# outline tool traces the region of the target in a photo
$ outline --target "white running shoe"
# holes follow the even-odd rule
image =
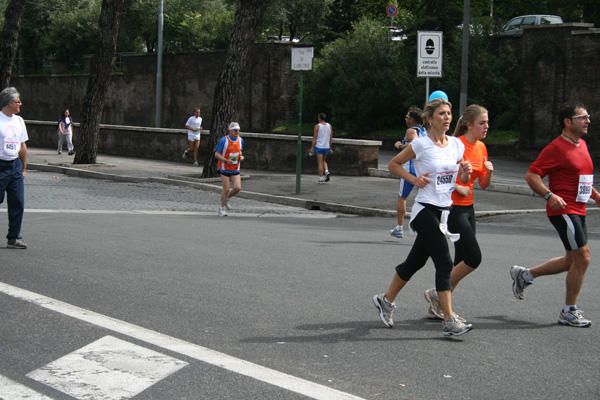
[[[228,215],[227,214],[226,207],[220,207],[219,209],[219,213],[218,215],[223,217]]]
[[[592,322],[582,317],[583,312],[576,306],[572,306],[568,312],[561,310],[558,321],[558,323],[571,326],[578,327],[587,327],[591,326]]]
[[[458,336],[464,334],[468,332],[472,329],[472,324],[466,324],[462,322],[458,319],[455,313],[448,321],[443,323],[443,332],[444,336]]]
[[[230,200],[231,199],[227,198],[225,205],[226,210],[231,210],[232,208],[230,204]]]
[[[384,298],[384,294],[380,294],[373,297],[373,301],[376,307],[379,311],[379,315],[382,322],[389,328],[393,328],[394,324],[392,317],[394,309],[397,307],[394,303],[388,303]]]
[[[523,273],[527,270],[523,267],[516,265],[512,267],[511,266],[510,275],[513,280],[513,284],[512,287],[514,296],[520,300],[524,300],[524,292],[525,288],[532,284],[534,281],[526,281],[523,277]]]
[[[438,319],[443,319],[444,317],[443,310],[442,310],[436,290],[432,288],[425,291],[424,296],[427,302],[430,303],[430,310],[433,314],[437,316]]]

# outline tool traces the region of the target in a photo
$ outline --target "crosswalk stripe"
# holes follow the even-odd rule
[[[52,400],[52,398],[48,397],[12,380],[4,376],[0,375],[0,400]]]
[[[0,281],[0,293],[4,293],[12,297],[26,301],[42,307],[139,340],[233,372],[318,400],[365,400],[359,397],[287,374],[188,342],[116,319],[23,289],[4,283]]]

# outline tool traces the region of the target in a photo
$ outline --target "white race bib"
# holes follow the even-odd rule
[[[593,179],[593,175],[580,175],[578,190],[577,194],[576,201],[577,202],[587,203],[592,193]]]
[[[434,180],[437,193],[453,192],[456,181],[457,176],[460,166],[459,164],[453,164],[451,165],[443,165],[438,167],[435,176],[435,180]]]
[[[229,154],[229,158],[233,163],[234,165],[239,163],[239,153],[231,153]]]

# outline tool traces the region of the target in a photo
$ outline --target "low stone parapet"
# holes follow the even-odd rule
[[[184,150],[188,147],[186,130],[129,126],[108,125],[100,124],[98,153],[105,154],[163,160],[183,161],[181,157]],[[297,145],[298,136],[261,133],[240,132],[244,142],[244,168],[282,172],[296,172]],[[368,175],[369,168],[377,168],[381,141],[333,138],[333,154],[328,156],[327,161],[338,175],[361,176]],[[29,136],[28,146],[47,148],[57,148],[56,122],[27,120],[26,123]],[[302,172],[315,174],[317,169],[316,156],[308,156],[312,141],[312,136],[302,136]],[[208,152],[208,131],[202,131],[198,162],[203,163]],[[74,144],[76,141],[79,124],[74,122]],[[189,155],[187,162],[191,162]]]

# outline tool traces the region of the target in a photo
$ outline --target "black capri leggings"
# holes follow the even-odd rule
[[[448,227],[451,233],[460,233],[460,239],[454,244],[455,248],[454,266],[463,261],[470,267],[475,269],[480,265],[482,258],[480,247],[476,239],[476,222],[473,204],[469,206],[453,206],[448,219]]]
[[[437,291],[444,291],[452,289],[450,276],[453,266],[448,246],[447,239],[441,231],[439,227],[441,214],[441,210],[431,207],[427,207],[420,211],[413,221],[411,222],[413,229],[417,232],[417,236],[406,260],[396,267],[396,272],[401,279],[408,281],[418,270],[422,268],[430,257],[431,257],[436,269],[435,280]]]

